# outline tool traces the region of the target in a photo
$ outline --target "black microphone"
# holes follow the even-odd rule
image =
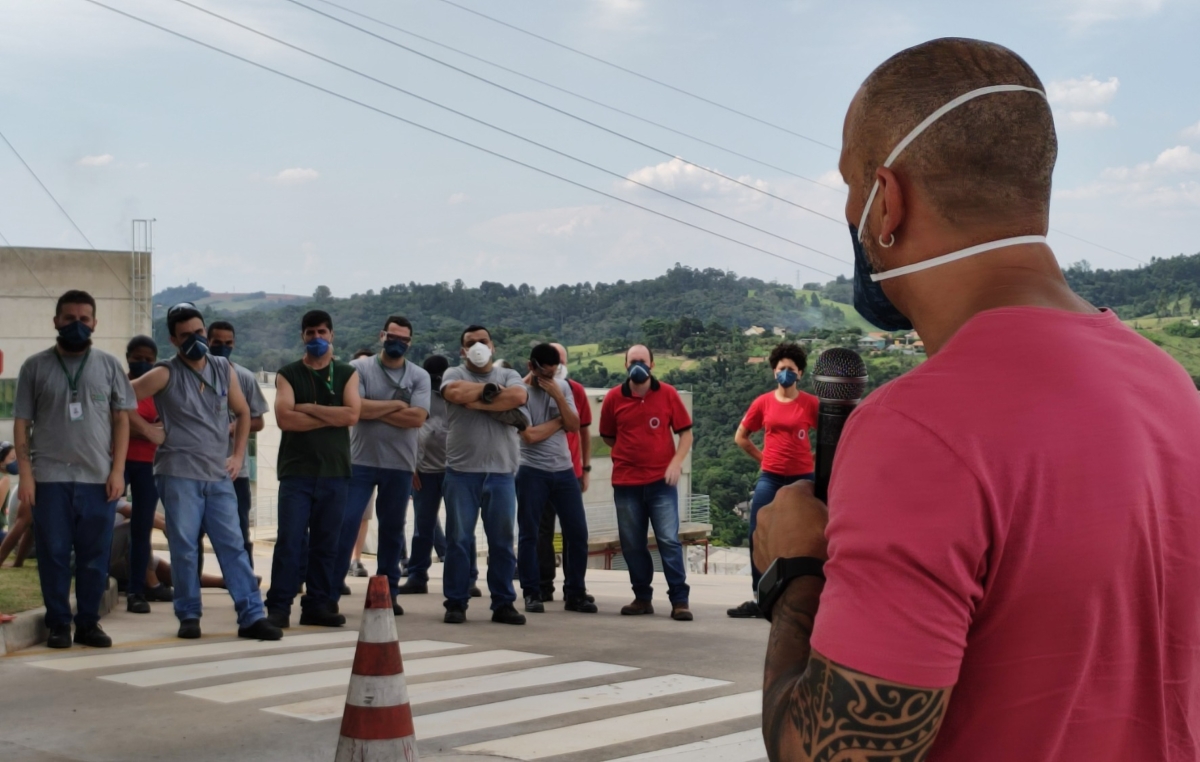
[[[824,502],[828,500],[828,491],[836,450],[846,421],[862,398],[868,378],[865,363],[859,354],[850,349],[835,347],[826,350],[819,355],[813,369],[813,387],[819,402],[815,475],[815,495]]]

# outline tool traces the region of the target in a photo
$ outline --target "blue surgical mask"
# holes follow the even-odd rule
[[[15,460],[5,465],[5,468],[8,474],[13,475],[19,475],[19,467],[17,462]]]
[[[383,348],[386,355],[392,359],[398,359],[404,356],[408,348],[408,344],[402,341],[393,339],[384,340]]]
[[[144,361],[129,361],[129,374],[131,379],[137,379],[149,372],[153,367],[153,363]]]
[[[180,346],[180,351],[183,356],[192,361],[198,361],[207,355],[209,350],[208,345],[207,338],[199,333],[192,333],[184,340]]]
[[[87,348],[90,344],[92,329],[80,321],[76,320],[63,326],[58,329],[58,344],[65,350],[69,352],[79,352]]]
[[[855,309],[864,319],[881,330],[888,331],[912,330],[913,324],[894,305],[883,290],[882,284],[871,279],[872,270],[856,227],[852,223],[849,227],[854,249],[855,265],[853,288],[853,301]]]
[[[635,383],[643,383],[651,377],[651,371],[647,364],[639,360],[632,362],[628,370],[628,376],[631,381]]]
[[[304,344],[308,355],[314,358],[319,358],[324,356],[330,349],[330,342],[326,339],[319,337],[315,337]]]
[[[219,345],[214,345],[209,347],[209,353],[217,357],[228,358],[231,356],[233,350],[233,346],[226,344]]]
[[[778,384],[785,388],[789,388],[795,385],[798,379],[797,372],[789,368],[785,368],[775,373],[775,378]]]

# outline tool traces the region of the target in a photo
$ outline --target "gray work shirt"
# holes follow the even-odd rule
[[[382,420],[361,420],[351,430],[351,459],[353,465],[408,471],[415,471],[417,464],[419,427],[403,428],[394,426]],[[363,399],[379,401],[404,400],[412,407],[430,411],[430,376],[424,369],[406,360],[399,369],[383,366],[378,356],[360,358],[351,362],[359,376],[359,391]]]
[[[164,426],[165,442],[157,448],[154,464],[154,474],[205,481],[220,481],[229,478],[225,470],[228,446],[230,413],[228,402],[231,363],[225,358],[208,355],[203,371],[194,371],[177,355],[171,359],[157,363],[156,367],[166,367],[170,374],[166,386],[155,395],[155,404]]]
[[[31,443],[34,477],[37,482],[73,482],[93,484],[105,484],[112,469],[112,415],[114,411],[136,410],[136,397],[119,359],[94,347],[83,364],[83,356],[60,357],[54,347],[28,357],[19,370],[13,417],[31,421],[34,425]],[[77,392],[73,395],[67,373],[79,376],[75,384]],[[77,420],[72,421],[72,402],[78,402]]]
[[[571,469],[573,474],[573,464],[565,430],[561,428],[546,439],[534,444],[521,443],[521,465],[551,472],[556,472]],[[532,426],[540,425],[561,416],[558,404],[550,394],[539,387],[528,386],[528,399],[526,405],[521,408]],[[577,412],[570,387],[566,381],[556,381],[570,409]]]
[[[516,473],[520,461],[520,441],[516,428],[496,420],[487,413],[448,403],[448,423],[446,467],[455,471],[481,473]],[[495,367],[487,374],[475,374],[465,366],[447,368],[443,377],[442,390],[455,381],[464,381],[472,383],[494,383],[503,388],[524,385],[521,375],[512,369]]]
[[[253,372],[237,363],[232,363],[238,383],[249,407],[251,419],[264,416],[270,409]],[[249,444],[237,478],[249,478],[250,473],[249,464],[250,459],[249,450]],[[229,446],[227,456],[232,456],[234,451],[234,436],[231,431],[229,438]],[[231,410],[229,417],[231,423],[237,419]]]
[[[440,391],[435,391],[431,396],[429,414],[419,433],[419,457],[417,471],[425,473],[437,473],[444,472],[446,467],[446,446],[448,426],[448,406],[442,397]]]

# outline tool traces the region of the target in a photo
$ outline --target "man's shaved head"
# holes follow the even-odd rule
[[[1045,98],[1036,93],[1021,91],[985,95],[958,107],[936,121],[900,154],[893,167],[922,191],[939,214],[952,226],[963,228],[978,224],[1003,225],[1010,221],[1028,225],[1032,219],[1048,220],[1051,177],[1057,154],[1057,142],[1051,110]],[[864,198],[889,153],[916,126],[941,106],[972,90],[992,85],[1013,84],[1045,90],[1039,78],[1021,57],[1001,45],[970,39],[941,38],[904,50],[881,64],[863,84],[847,117],[843,170],[846,179]]]

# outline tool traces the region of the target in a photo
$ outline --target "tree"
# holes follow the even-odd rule
[[[328,286],[320,285],[315,290],[313,296],[314,301],[321,303],[329,303],[332,299],[332,293]]]
[[[814,308],[819,309],[821,306],[821,302],[816,292],[812,292],[810,300],[810,305]]]

